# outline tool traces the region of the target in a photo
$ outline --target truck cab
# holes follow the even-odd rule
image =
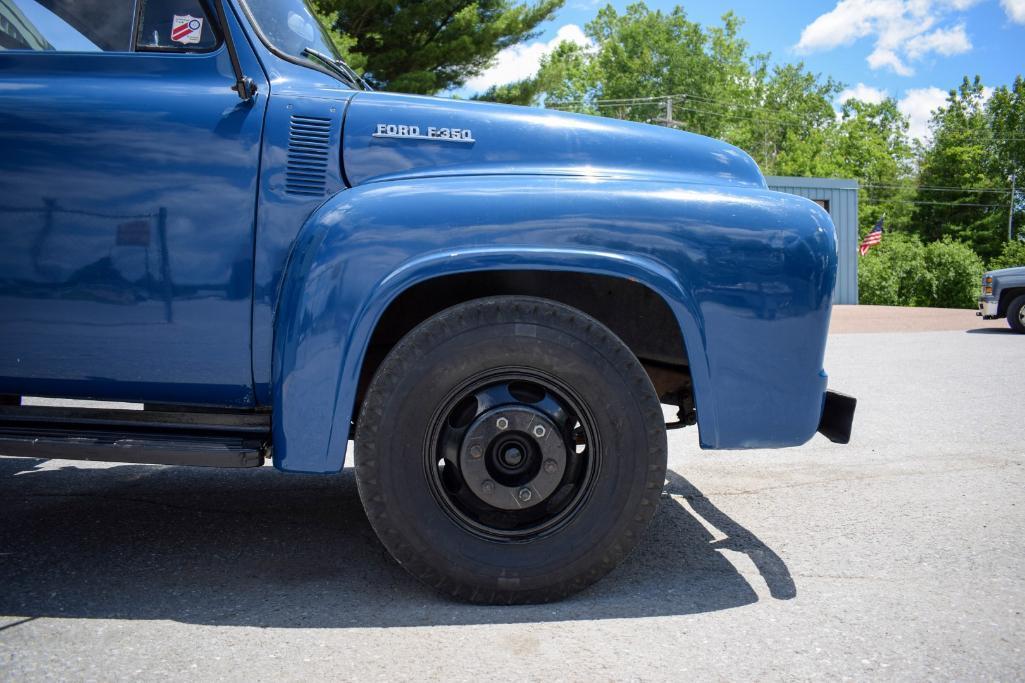
[[[982,287],[976,314],[986,320],[1005,318],[1012,331],[1025,335],[1025,266],[995,270],[984,273],[982,280]]]
[[[836,233],[827,213],[807,199],[771,192],[750,156],[720,141],[655,126],[534,109],[372,91],[343,61],[304,0],[0,0],[0,455],[246,468],[270,461],[283,472],[339,472],[353,440],[357,481],[370,521],[391,553],[413,574],[453,596],[482,603],[555,600],[595,581],[630,551],[654,511],[666,472],[666,405],[678,413],[668,427],[696,426],[704,449],[775,448],[802,445],[818,431],[843,444],[850,438],[855,401],[828,389],[823,360],[837,266]],[[41,406],[32,396],[65,400],[61,407]]]

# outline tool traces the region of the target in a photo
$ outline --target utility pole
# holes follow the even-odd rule
[[[667,96],[665,102],[666,111],[665,116],[665,124],[668,128],[673,126],[673,109],[672,104],[673,104],[671,96]]]
[[[1008,238],[1009,242],[1014,240],[1013,231],[1013,219],[1015,207],[1016,191],[1015,192],[1016,172],[1012,172],[1010,179],[1011,181],[1011,190],[1008,221]]]

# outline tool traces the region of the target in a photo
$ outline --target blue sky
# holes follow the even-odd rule
[[[893,96],[911,120],[912,134],[924,137],[929,111],[942,103],[947,90],[958,85],[963,75],[980,74],[988,87],[1011,83],[1017,74],[1025,73],[1025,0],[801,0],[779,1],[737,0],[690,2],[647,0],[649,8],[668,10],[681,3],[692,20],[714,25],[725,11],[732,10],[746,21],[741,33],[755,52],[771,52],[774,61],[803,61],[811,71],[828,75],[848,85],[849,92],[871,100]],[[469,92],[530,75],[542,55],[562,39],[585,41],[581,29],[608,0],[570,0],[536,40],[506,50],[491,70],[469,83]],[[622,11],[632,0],[614,0],[610,3]]]

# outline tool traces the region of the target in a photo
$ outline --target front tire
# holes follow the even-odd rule
[[[1007,310],[1007,320],[1009,325],[1012,330],[1018,333],[1025,333],[1025,295],[1020,295],[1011,301]]]
[[[633,353],[607,328],[579,311],[547,300],[522,297],[492,297],[458,305],[427,320],[406,336],[387,356],[368,389],[357,427],[355,462],[360,495],[374,530],[395,559],[418,579],[457,598],[480,603],[526,603],[556,600],[592,584],[616,566],[632,549],[655,511],[666,473],[667,446],[662,411],[650,381]]]

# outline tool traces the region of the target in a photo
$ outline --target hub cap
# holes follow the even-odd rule
[[[464,528],[493,540],[521,540],[551,531],[569,519],[585,502],[595,479],[600,456],[592,418],[579,399],[556,379],[529,369],[509,369],[487,373],[469,380],[450,394],[435,415],[425,448],[427,477],[434,495],[448,514]]]
[[[514,405],[495,408],[480,415],[470,426],[464,435],[459,460],[461,474],[467,486],[481,500],[497,508],[505,510],[517,510],[541,504],[555,491],[562,479],[566,465],[566,445],[557,433],[557,426],[539,410]],[[493,486],[483,487],[485,482],[492,482]]]

